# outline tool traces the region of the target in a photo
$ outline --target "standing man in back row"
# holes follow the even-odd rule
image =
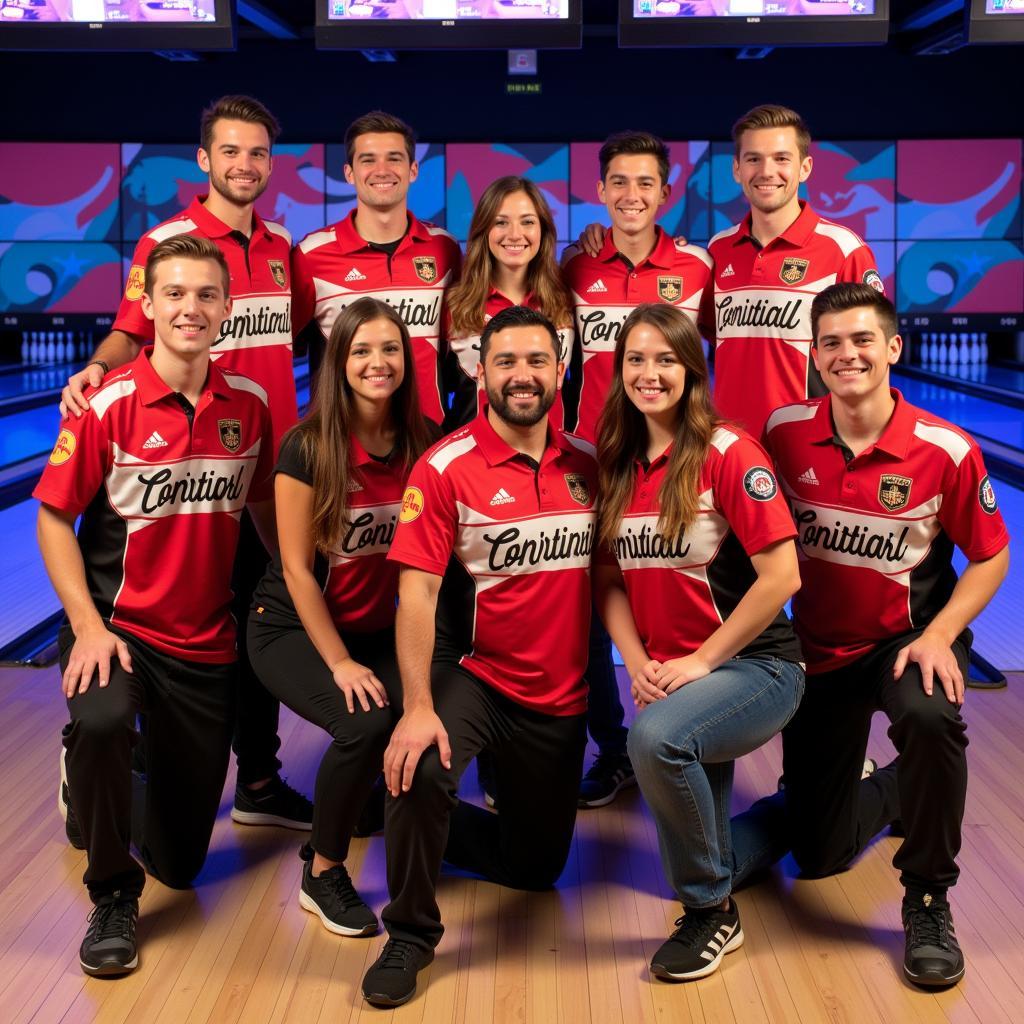
[[[356,299],[367,294],[394,307],[410,331],[421,407],[424,415],[439,425],[444,418],[445,404],[440,372],[443,361],[439,348],[442,301],[445,289],[458,278],[462,255],[454,236],[433,224],[419,221],[407,208],[408,189],[418,176],[414,132],[403,120],[382,111],[374,111],[357,118],[347,129],[345,179],[356,189],[356,208],[344,219],[304,238],[292,252],[296,325],[300,331],[315,317],[323,338],[310,350],[310,370],[316,370],[324,343],[339,312]]]
[[[284,433],[298,418],[292,354],[292,300],[289,269],[290,233],[280,225],[263,221],[253,207],[268,185],[272,168],[272,146],[281,128],[273,114],[255,98],[237,95],[221,97],[203,112],[197,163],[209,177],[209,194],[196,198],[184,211],[147,232],[137,244],[122,301],[111,333],[103,340],[86,368],[71,377],[62,394],[61,413],[78,419],[90,406],[82,391],[87,384],[97,388],[106,373],[136,358],[142,347],[153,343],[153,325],[143,312],[146,261],[154,246],[173,235],[186,234],[211,239],[224,255],[230,272],[231,314],[223,321],[209,357],[222,368],[238,372],[255,381],[267,394],[272,424],[273,457]],[[308,831],[312,824],[312,803],[279,777],[278,705],[249,667],[244,641],[239,647],[239,685],[233,746],[239,767],[232,818],[240,824],[275,825]],[[252,594],[270,559],[248,515],[244,512],[235,565],[233,613],[243,638]],[[68,822],[69,840],[76,842],[76,827]]]
[[[841,282],[866,283],[881,293],[884,289],[873,252],[855,232],[822,218],[797,197],[799,186],[811,175],[810,132],[798,113],[780,105],[757,105],[733,125],[734,156],[733,175],[751,206],[748,215],[738,224],[717,234],[708,245],[714,264],[714,282],[705,295],[701,311],[702,334],[714,344],[714,401],[719,412],[758,437],[774,408],[827,393],[811,359],[812,335],[810,313],[812,299],[827,286]]]

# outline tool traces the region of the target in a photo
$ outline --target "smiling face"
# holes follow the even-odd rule
[[[143,314],[154,323],[155,344],[178,357],[191,358],[208,351],[218,337],[222,323],[230,311],[231,303],[226,294],[223,271],[214,260],[175,257],[156,263],[141,299]]]
[[[385,402],[391,399],[403,381],[405,372],[405,361],[401,334],[396,324],[390,320],[381,318],[364,323],[356,331],[352,339],[345,365],[345,374],[348,385],[356,399],[374,403]]]
[[[614,228],[628,235],[638,235],[653,228],[660,208],[669,196],[669,186],[661,180],[657,158],[652,154],[621,154],[612,158],[608,165],[604,181],[598,183],[597,189],[600,201],[605,204]]]
[[[855,307],[843,311],[822,314],[818,321],[818,336],[812,351],[814,362],[827,388],[840,400],[859,401],[883,389],[888,395],[889,381],[889,367],[897,362],[902,348],[902,341],[898,334],[888,339],[879,322],[877,311],[869,307]]]
[[[418,177],[418,163],[410,161],[404,137],[396,132],[371,132],[357,136],[352,145],[353,149],[352,162],[344,167],[346,181],[355,187],[358,203],[380,212],[386,212],[406,203],[409,185]]]
[[[527,266],[539,250],[542,234],[540,220],[533,202],[525,192],[517,191],[505,196],[501,202],[488,235],[488,245],[490,253],[497,264],[511,270],[519,270]]]
[[[809,177],[812,167],[811,156],[801,157],[795,127],[756,129],[745,131],[738,141],[738,153],[733,162],[733,176],[753,209],[765,214],[771,214],[787,208],[798,209],[798,186]]]
[[[265,190],[269,182],[272,166],[270,137],[264,125],[239,120],[219,119],[213,124],[209,151],[200,148],[197,157],[199,165],[209,176],[211,189],[228,202],[238,207],[253,204]]]
[[[627,397],[644,415],[666,424],[674,422],[685,389],[686,373],[683,363],[660,329],[649,323],[639,322],[631,329],[624,343],[622,370],[623,387]]]
[[[478,366],[478,378],[484,387],[490,407],[496,415],[510,425],[529,427],[541,421],[553,404],[564,374],[564,364],[558,361],[552,339],[548,331],[540,325],[511,326],[496,332],[489,339],[484,363]]]

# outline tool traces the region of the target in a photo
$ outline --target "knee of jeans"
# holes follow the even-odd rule
[[[686,747],[686,735],[681,736],[664,715],[659,715],[657,707],[652,706],[643,710],[636,718],[630,727],[627,740],[627,750],[632,764],[635,770],[642,770],[644,765],[678,760],[682,749]]]

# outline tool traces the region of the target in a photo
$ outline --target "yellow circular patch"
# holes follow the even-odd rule
[[[409,523],[418,518],[424,509],[424,500],[422,491],[416,487],[411,486],[406,488],[403,498],[399,519],[401,523]]]
[[[130,301],[136,301],[141,297],[145,289],[145,268],[141,265],[133,264],[130,269],[126,284],[125,297]]]
[[[64,428],[60,432],[54,448],[49,459],[50,464],[56,466],[64,465],[74,454],[77,444],[77,440],[74,434],[68,429]]]

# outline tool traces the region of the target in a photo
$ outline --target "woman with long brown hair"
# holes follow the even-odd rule
[[[638,713],[629,733],[628,751],[640,786],[655,819],[664,869],[685,910],[676,930],[652,958],[651,973],[666,980],[685,980],[709,975],[744,938],[731,888],[750,865],[761,862],[760,851],[743,849],[743,836],[731,834],[729,815],[734,760],[765,743],[792,718],[804,689],[799,647],[782,606],[799,587],[794,525],[763,448],[740,428],[717,418],[710,399],[708,373],[697,328],[683,312],[664,303],[639,305],[626,320],[616,344],[612,386],[601,418],[598,442],[600,554],[595,569],[596,605],[626,664]]]
[[[573,338],[571,302],[562,280],[556,257],[556,230],[550,210],[539,188],[525,177],[505,176],[489,185],[478,202],[472,219],[461,278],[447,293],[444,334],[449,348],[449,386],[455,396],[444,427],[450,431],[469,422],[477,413],[482,394],[477,383],[480,336],[486,322],[503,309],[522,304],[543,313],[558,328],[562,349],[561,358],[568,365]],[[563,420],[560,395],[550,413],[553,423],[560,428]]]
[[[276,471],[275,493],[280,550],[257,589],[247,632],[251,662],[267,689],[298,714],[329,732],[332,741],[322,757],[316,780],[311,842],[300,851],[305,862],[299,898],[300,906],[318,915],[329,930],[344,935],[367,935],[377,930],[377,918],[356,893],[344,865],[352,832],[381,768],[383,752],[401,709],[401,685],[395,656],[394,625],[398,568],[385,559],[397,523],[406,476],[431,439],[419,406],[408,330],[396,312],[382,301],[364,296],[343,310],[333,325],[318,376],[315,400],[309,413],[283,439]]]

